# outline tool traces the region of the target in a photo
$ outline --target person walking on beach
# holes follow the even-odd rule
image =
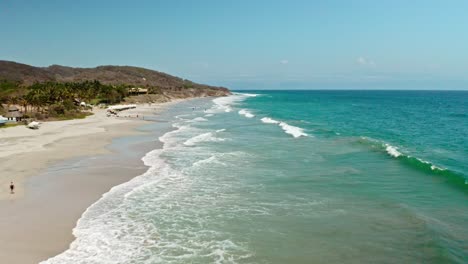
[[[14,194],[14,189],[15,187],[12,181],[11,180],[10,187],[10,193],[13,194]]]

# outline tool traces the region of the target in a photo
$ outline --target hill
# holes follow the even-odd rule
[[[88,114],[90,105],[105,105],[123,103],[150,103],[171,101],[175,99],[215,96],[226,96],[232,93],[226,88],[200,84],[164,73],[143,68],[126,66],[101,66],[93,68],[76,68],[57,65],[46,67],[37,67],[9,61],[0,61],[0,115],[13,115],[9,109],[17,109],[15,115],[19,117],[38,119],[43,120],[81,118]]]
[[[58,65],[54,65],[47,67],[36,67],[15,62],[0,60],[0,80],[19,82],[25,86],[31,85],[38,82],[77,82],[92,81],[96,80],[107,85],[131,85],[141,87],[157,88],[163,91],[181,91],[183,87],[197,94],[205,94],[211,96],[221,96],[230,94],[229,89],[222,87],[217,87],[196,83],[164,73],[143,68],[128,66],[100,66],[93,68],[76,68]]]

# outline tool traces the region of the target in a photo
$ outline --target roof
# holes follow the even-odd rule
[[[119,105],[109,106],[108,109],[110,111],[116,110],[117,111],[125,110],[130,109],[136,108],[136,105],[134,104],[131,104],[127,105]]]
[[[19,108],[15,106],[10,106],[8,109],[9,112],[14,111],[19,111]]]
[[[135,87],[133,88],[129,88],[129,90],[128,88],[129,92],[135,92],[144,93],[148,92],[148,89],[147,88],[143,88]]]
[[[23,114],[21,112],[17,111],[10,111],[12,112],[8,112],[6,115],[6,117],[12,118],[23,117]]]

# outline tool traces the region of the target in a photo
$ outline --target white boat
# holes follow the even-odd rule
[[[8,121],[8,119],[0,115],[0,126],[6,124]]]

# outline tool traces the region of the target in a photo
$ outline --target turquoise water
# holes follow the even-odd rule
[[[142,159],[149,168],[145,174],[114,188],[99,201],[89,208],[79,221],[74,233],[77,238],[71,248],[46,263],[464,263],[468,262],[468,130],[468,92],[332,91],[253,91],[213,100],[201,100],[180,104],[163,115],[175,129],[158,139],[164,143],[164,148],[150,152]]]

